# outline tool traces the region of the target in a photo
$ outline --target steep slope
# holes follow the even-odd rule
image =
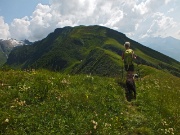
[[[138,56],[136,63],[149,65],[161,69],[166,70],[174,74],[179,75],[179,70],[180,66],[179,62],[171,58],[151,49],[140,44],[128,38],[123,34],[108,28],[99,26],[79,26],[75,27],[69,27],[59,28],[42,40],[37,42],[30,46],[24,46],[16,48],[11,52],[8,59],[6,64],[14,67],[18,67],[23,69],[30,68],[44,68],[52,70],[76,73],[76,72],[83,73],[92,73],[96,74],[110,75],[121,74],[122,67],[121,55],[124,49],[123,45],[125,41],[130,41],[132,48]],[[109,65],[113,65],[111,69]],[[107,59],[110,63],[106,62]],[[92,64],[94,65],[92,68]]]
[[[73,68],[73,73],[88,73],[101,75],[106,76],[118,76],[119,72],[121,69],[120,67],[122,66],[119,61],[120,61],[120,59],[118,55],[113,53],[108,50],[106,50],[99,48],[94,48],[96,49],[92,50],[91,51],[88,55],[81,63],[76,66],[78,67]]]

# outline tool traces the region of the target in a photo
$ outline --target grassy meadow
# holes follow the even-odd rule
[[[125,96],[124,81],[121,76],[114,78],[103,77],[85,74],[77,75],[70,75],[57,72],[53,72],[46,70],[38,70],[24,71],[16,70],[0,71],[0,134],[5,135],[27,135],[25,134],[39,135],[108,135],[178,135],[180,131],[180,79],[168,73],[149,67],[140,65],[141,78],[136,81],[137,91],[137,99],[129,102]]]

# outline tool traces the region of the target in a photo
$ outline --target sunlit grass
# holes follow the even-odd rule
[[[102,135],[111,134],[121,134],[125,135],[131,134],[136,135],[140,134],[144,135],[163,134],[178,134],[180,122],[180,110],[179,106],[180,102],[179,95],[180,95],[179,86],[179,79],[171,75],[149,68],[141,67],[147,70],[142,79],[136,82],[137,86],[137,99],[130,102],[126,101],[124,89],[117,81],[124,83],[121,79],[94,76],[90,75],[71,75],[52,72],[46,70],[18,71],[11,70],[7,71],[0,71],[0,134],[47,134],[104,134]]]

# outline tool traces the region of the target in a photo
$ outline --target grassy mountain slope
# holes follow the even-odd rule
[[[99,26],[79,26],[75,27],[67,27],[56,29],[53,33],[49,34],[46,38],[42,40],[37,42],[30,46],[25,46],[14,49],[10,54],[6,64],[11,66],[25,69],[28,68],[44,68],[56,71],[76,72],[85,73],[95,73],[100,74],[100,69],[104,75],[110,75],[109,72],[113,75],[122,73],[121,71],[113,70],[115,68],[121,69],[122,62],[121,60],[121,55],[124,50],[123,45],[125,41],[130,41],[132,48],[138,56],[136,63],[145,64],[160,69],[166,70],[180,77],[179,70],[180,66],[179,62],[171,58],[151,49],[140,44],[128,38],[123,34],[108,28]],[[105,57],[107,58],[110,63],[105,62],[105,58],[99,58],[103,55],[102,52],[103,52]],[[92,62],[96,67],[90,67]],[[112,67],[111,69],[109,65],[111,63]],[[89,67],[84,67],[87,65]],[[98,58],[94,57],[98,56]]]
[[[69,134],[102,134],[145,135],[149,135],[178,134],[180,130],[180,105],[180,90],[179,92],[180,85],[179,83],[180,79],[168,73],[146,66],[141,66],[141,72],[144,74],[141,80],[136,81],[137,89],[137,99],[127,103],[125,96],[125,91],[123,87],[124,81],[119,78],[111,78],[86,75],[70,75],[47,71],[48,70],[16,71],[12,70],[8,71],[0,71],[0,134],[8,135],[13,134],[60,134],[64,135]],[[103,51],[98,49],[96,51]]]
[[[120,62],[120,59],[118,55],[107,50],[99,48],[94,48],[96,49],[92,50],[91,51],[85,59],[79,64],[78,63],[76,67],[74,67],[72,72],[75,73],[88,73],[101,75],[106,76],[117,76],[119,74],[119,70],[122,70],[119,67],[121,66],[119,60]],[[113,73],[111,72],[112,70],[113,72]]]
[[[7,57],[6,56],[1,50],[1,47],[0,50],[0,57],[1,61],[0,59],[0,65],[3,65],[6,61]]]
[[[7,47],[3,44],[2,43],[0,39],[0,66],[1,66],[5,63],[7,59],[7,56],[10,52],[11,50],[12,49]]]

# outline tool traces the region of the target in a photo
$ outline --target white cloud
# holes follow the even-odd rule
[[[55,29],[55,24],[57,23],[55,19],[54,21],[53,13],[52,15],[50,6],[46,5],[38,4],[36,8],[31,17],[31,20],[28,22],[30,23],[29,28],[30,32],[29,39],[32,40],[37,40],[42,38],[46,36],[51,32],[52,32],[52,29]]]
[[[159,28],[165,31],[167,29],[172,28],[176,26],[176,22],[174,22],[173,18],[168,17],[163,15],[164,16],[161,16],[160,20],[157,20],[157,25],[158,23]]]
[[[180,38],[180,29],[177,33],[177,34]]]
[[[113,28],[114,27],[118,27],[118,25],[123,18],[123,12],[121,10],[117,9],[117,11],[115,8],[115,12],[114,10],[110,16],[110,19],[106,21],[108,22],[105,24],[105,26]]]
[[[179,14],[179,7],[176,0],[112,0],[64,0],[51,0],[50,5],[46,5],[38,4],[35,10],[30,17],[26,17],[19,19],[14,19],[10,26],[10,32],[13,38],[22,39],[26,38],[32,41],[39,40],[45,37],[57,27],[71,26],[84,25],[100,25],[109,27],[117,30],[126,34],[132,38],[137,39],[144,36],[148,36],[161,35],[165,36],[172,35],[180,38],[177,31],[180,27],[180,23],[178,18],[173,18],[173,15]],[[6,28],[7,34],[3,37],[7,37],[8,33],[8,25],[4,23],[0,17],[0,26],[3,25],[3,28]]]
[[[167,4],[173,0],[165,0],[165,4]]]
[[[27,16],[21,19],[14,19],[10,26],[10,30],[11,36],[12,38],[21,40],[22,39],[28,39],[29,37],[30,30],[29,29],[30,21],[29,23],[29,19]]]
[[[148,8],[144,2],[141,3],[137,5],[134,5],[134,8],[131,10],[136,11],[138,12],[142,15],[148,12]]]
[[[8,24],[4,22],[4,20],[2,16],[0,16],[0,39],[6,39],[10,37],[9,28]]]
[[[168,17],[161,13],[156,13],[152,16],[153,20],[150,27],[149,28],[146,34],[145,32],[145,35],[153,36],[157,36],[161,35],[168,36],[168,32],[177,26],[176,22],[174,22],[173,18]]]
[[[169,13],[170,13],[174,11],[174,8],[172,8],[167,11]]]

